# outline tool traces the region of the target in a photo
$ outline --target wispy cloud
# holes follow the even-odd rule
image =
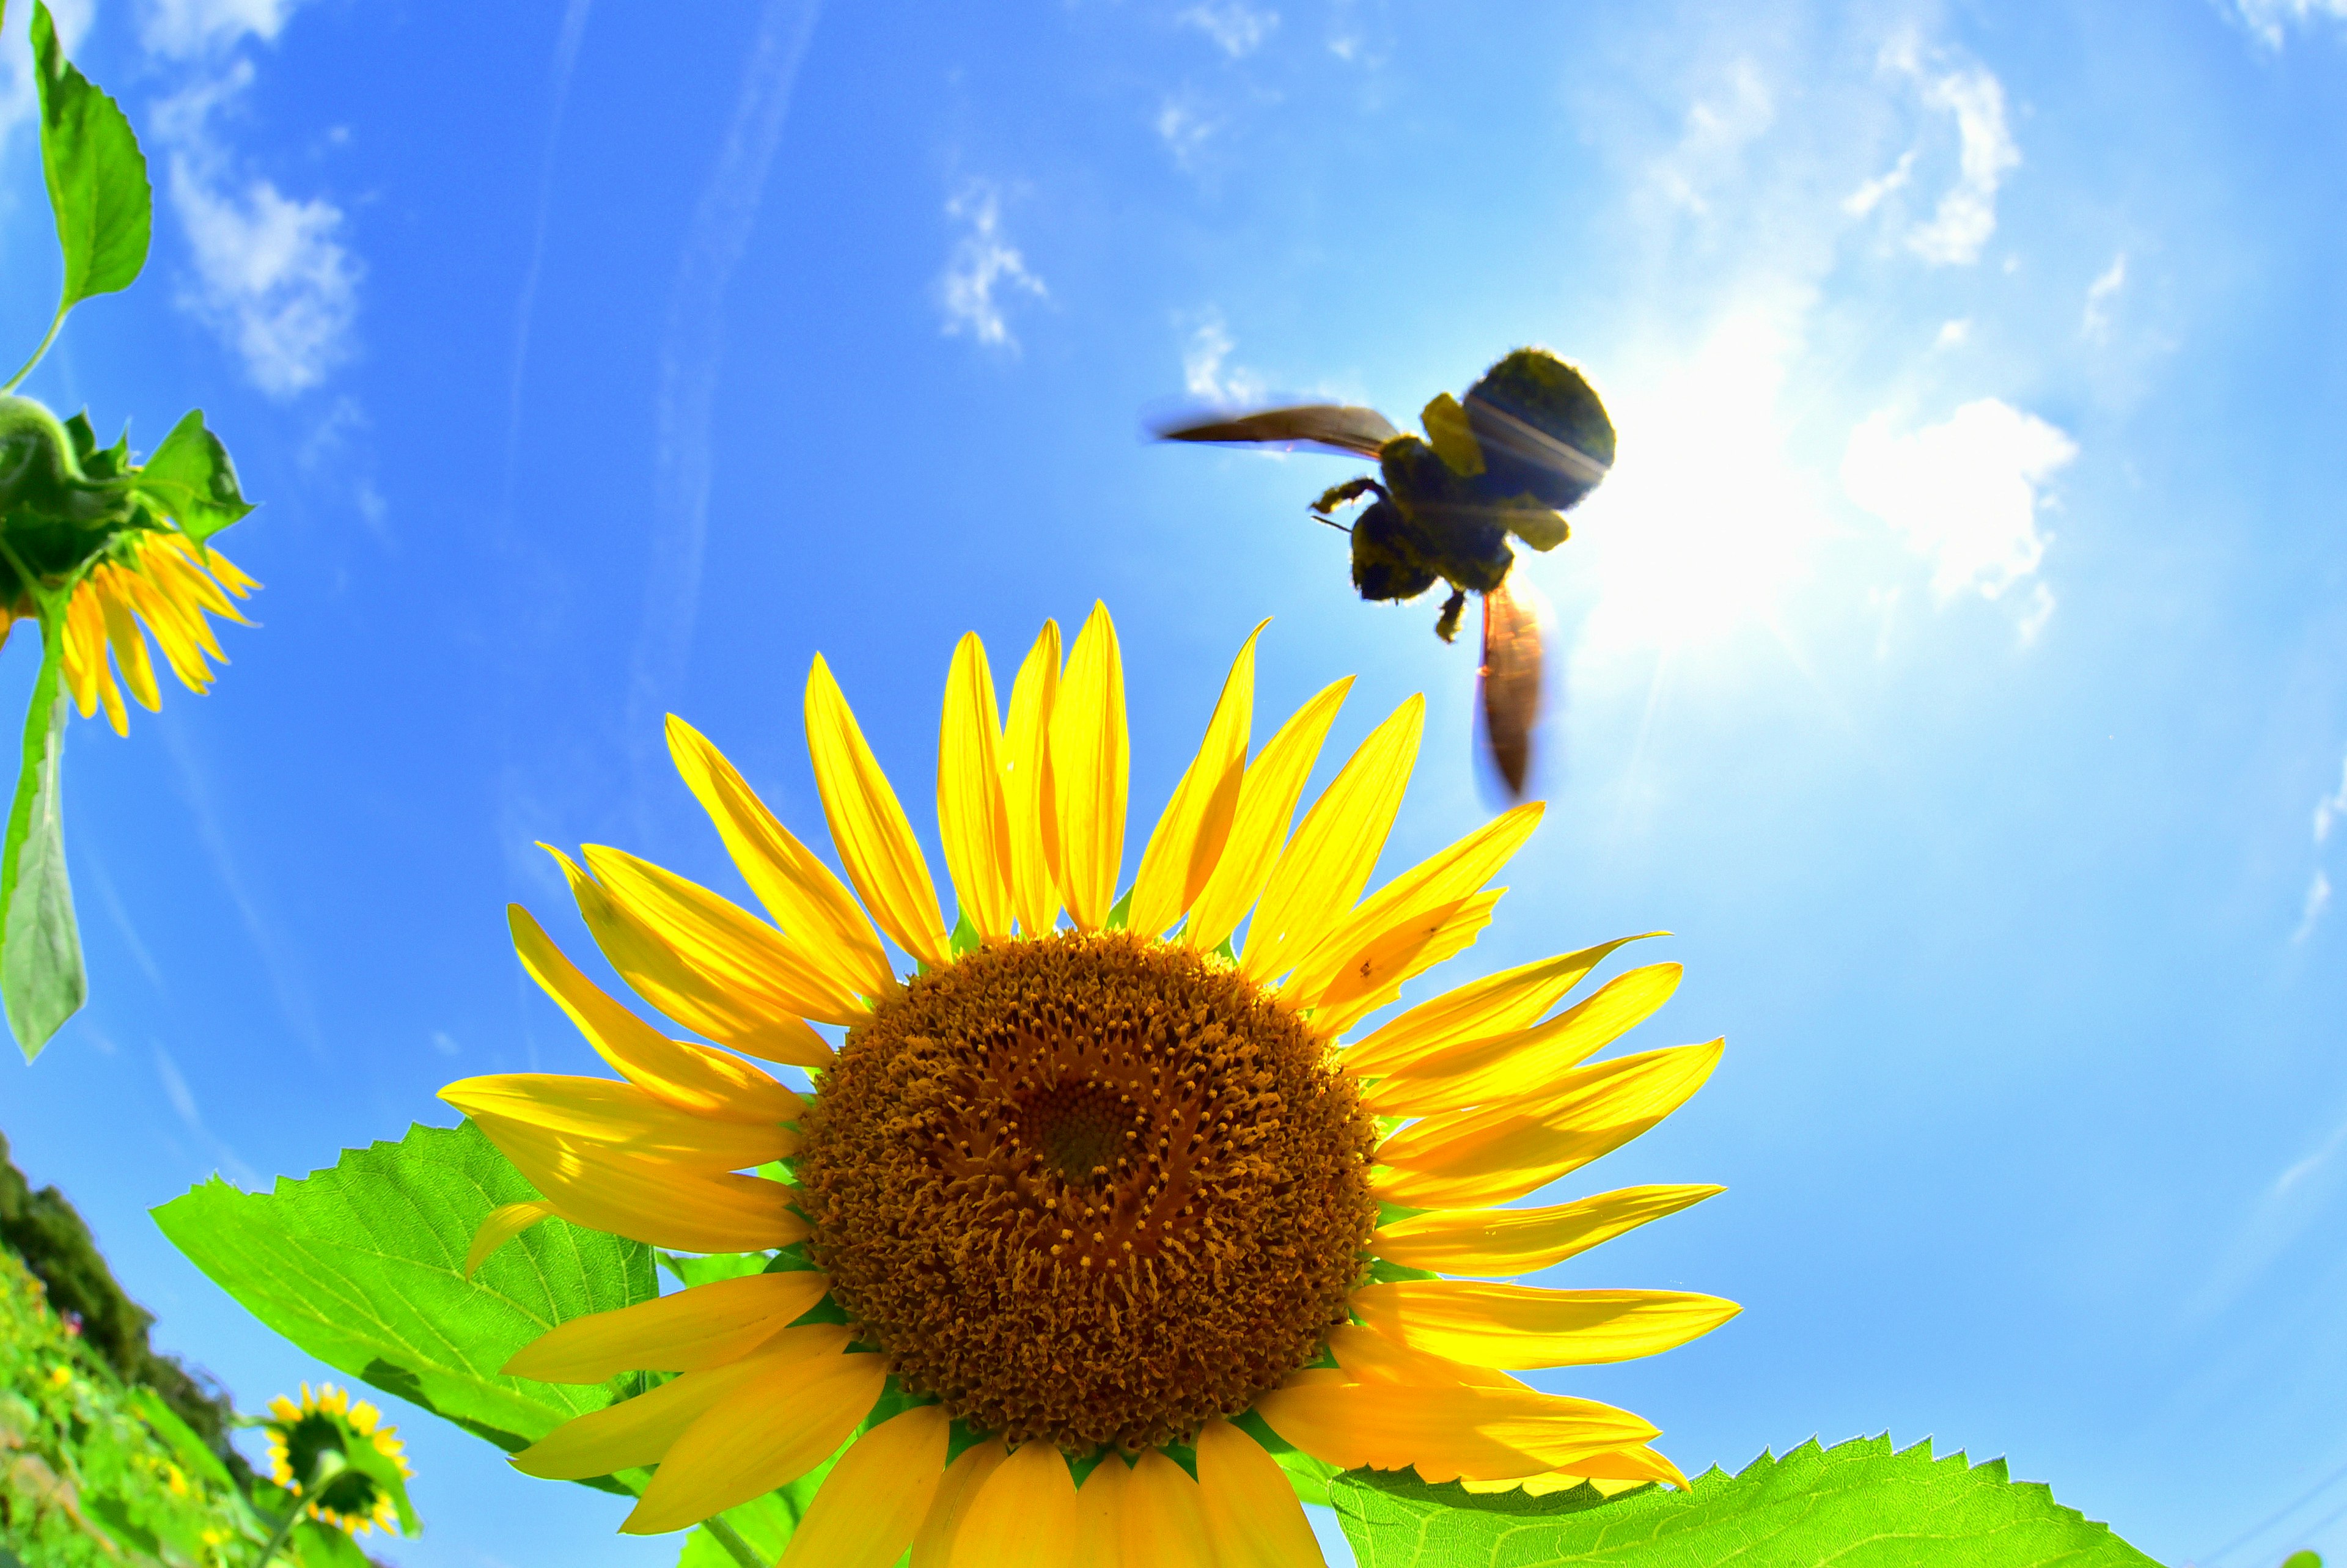
[[[2325,869],[2319,862],[2313,871],[2303,902],[2301,919],[2291,938],[2293,944],[2302,944],[2311,937],[2331,904],[2333,889]],[[2339,790],[2318,800],[2312,812],[2312,841],[2317,856],[2321,856],[2335,825],[2347,817],[2347,763],[2342,763],[2342,775]]]
[[[1209,310],[1191,333],[1183,358],[1185,390],[1191,397],[1216,405],[1241,405],[1259,401],[1265,393],[1262,380],[1250,371],[1227,364],[1235,346],[1219,313]]]
[[[350,354],[363,267],[343,243],[344,217],[340,208],[323,198],[289,199],[271,179],[245,175],[216,126],[253,80],[251,61],[240,57],[157,104],[152,123],[166,152],[164,186],[189,239],[194,271],[180,291],[180,301],[240,355],[252,382],[272,395],[289,396],[316,385]],[[192,15],[170,35],[174,43],[231,45],[252,30],[251,16],[231,23],[198,17]],[[282,7],[266,18],[282,26]]]
[[[2311,936],[2331,903],[2332,888],[2325,871],[2319,866],[2313,873],[2303,901],[2301,921],[2292,937],[2293,943],[2302,943]]]
[[[1709,210],[1711,190],[1735,179],[1745,149],[1768,130],[1775,121],[1774,99],[1759,69],[1749,60],[1737,60],[1727,68],[1717,89],[1695,99],[1688,109],[1678,143],[1655,172],[1665,193],[1676,205],[1699,215]]]
[[[2326,843],[2334,825],[2347,816],[2347,764],[2342,764],[2342,783],[2337,792],[2318,801],[2313,815],[2313,838],[2318,846]]]
[[[2042,486],[2076,456],[2077,446],[2062,430],[1992,397],[1963,405],[1947,421],[1907,434],[1895,433],[1888,411],[1868,416],[1852,433],[1840,470],[1844,489],[1854,503],[1884,520],[1931,568],[1932,594],[1942,602],[1969,589],[1993,600],[2038,570],[2047,541],[2036,527]],[[2030,612],[2050,610],[2051,599],[2032,598]]]
[[[1010,243],[1002,230],[999,192],[989,182],[971,180],[947,202],[946,214],[960,230],[938,287],[948,335],[967,333],[982,344],[1016,348],[1004,312],[1003,293],[1022,292],[1038,299],[1047,297],[1045,283],[1028,269],[1020,251]]]
[[[159,1081],[176,1115],[193,1138],[217,1163],[219,1170],[237,1184],[251,1191],[262,1185],[261,1178],[226,1143],[206,1126],[192,1091],[169,1052],[159,1043],[154,1047],[154,1059]]]
[[[1967,318],[1949,320],[1942,324],[1934,339],[1934,349],[1947,350],[1961,346],[1969,340],[1973,323]]]
[[[1252,53],[1266,40],[1279,25],[1280,18],[1276,11],[1254,9],[1240,0],[1213,0],[1194,5],[1181,13],[1178,20],[1204,33],[1229,56],[1236,60]]]
[[[2108,268],[2093,281],[2086,292],[2080,327],[2081,336],[2091,342],[2100,343],[2108,340],[2112,306],[2127,282],[2127,257],[2123,251],[2116,255]]]
[[[2292,25],[2310,26],[2317,19],[2347,20],[2347,0],[2233,0],[2224,8],[2267,47],[2278,49],[2283,45],[2286,28]]]
[[[148,0],[140,24],[140,39],[149,51],[173,59],[187,59],[231,47],[249,36],[270,42],[279,35],[301,0]]]
[[[1909,149],[1890,170],[1863,183],[1843,201],[1843,210],[1853,217],[1866,217],[1888,196],[1903,189],[1910,182],[1917,156],[1916,149]]]
[[[1886,64],[1919,81],[1925,107],[1952,116],[1959,142],[1957,177],[1941,197],[1932,217],[1911,229],[1905,240],[1910,250],[1934,266],[1974,263],[1996,228],[1995,198],[2004,177],[2022,161],[2007,126],[2004,91],[1997,78],[1983,67],[1964,67],[1936,73],[1926,67],[1912,44],[1898,46],[1886,55]]]

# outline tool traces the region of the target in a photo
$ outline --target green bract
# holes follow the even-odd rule
[[[66,58],[48,10],[36,0],[30,16],[44,172],[63,262],[59,305],[30,357],[0,389],[0,611],[38,620],[44,652],[26,723],[18,784],[0,846],[0,998],[10,1029],[29,1061],[86,999],[87,980],[64,856],[57,786],[65,710],[57,704],[67,608],[90,570],[138,532],[175,529],[199,544],[249,512],[227,450],[195,411],[183,417],[144,466],[134,463],[126,437],[102,449],[86,415],[61,422],[46,405],[14,392],[41,361],[76,303],[129,286],[144,267],[151,234],[151,196],[143,153],[122,109]]]

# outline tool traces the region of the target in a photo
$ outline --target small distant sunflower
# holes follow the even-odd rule
[[[772,923],[663,868],[601,845],[561,860],[586,921],[610,963],[649,1004],[723,1048],[809,1070],[809,1098],[728,1051],[668,1038],[588,980],[518,906],[510,916],[522,962],[626,1081],[534,1074],[469,1079],[444,1090],[546,1195],[490,1215],[474,1261],[546,1214],[691,1253],[781,1249],[773,1268],[560,1325],[511,1358],[510,1375],[584,1384],[638,1370],[680,1375],[559,1428],[514,1459],[528,1474],[575,1479],[658,1464],[624,1531],[669,1532],[755,1497],[838,1456],[782,1561],[835,1568],[1043,1563],[1106,1568],[1122,1560],[1247,1568],[1321,1561],[1271,1439],[1334,1466],[1402,1469],[1484,1490],[1685,1482],[1636,1415],[1532,1389],[1502,1371],[1625,1360],[1683,1344],[1738,1310],[1707,1295],[1546,1289],[1468,1277],[1536,1271],[1720,1189],[1646,1185],[1542,1208],[1502,1208],[1658,1123],[1709,1075],[1720,1041],[1588,1061],[1671,994],[1677,965],[1638,968],[1542,1020],[1619,941],[1522,966],[1427,999],[1347,1045],[1339,1038],[1480,934],[1502,890],[1485,888],[1541,815],[1519,806],[1362,897],[1398,809],[1423,724],[1417,697],[1375,729],[1293,831],[1299,798],[1349,681],[1320,692],[1248,762],[1255,640],[1251,637],[1120,902],[1129,754],[1120,655],[1109,615],[1097,606],[1062,667],[1058,628],[1047,623],[999,714],[983,646],[965,637],[948,672],[938,778],[939,836],[961,910],[951,936],[909,823],[823,660],[810,672],[805,723],[819,795],[853,896],[696,731],[671,718],[671,753]],[[874,926],[917,962],[900,979]],[[740,1173],[781,1159],[787,1182]],[[806,1020],[846,1027],[836,1051]]]
[[[124,533],[77,584],[67,602],[63,662],[65,682],[83,717],[91,716],[101,701],[116,733],[128,734],[128,716],[121,686],[149,712],[159,710],[159,692],[143,625],[152,635],[171,671],[191,691],[204,692],[215,678],[206,658],[226,661],[205,612],[250,624],[234,603],[260,586],[215,548],[196,546],[184,534],[160,529]],[[36,620],[34,603],[22,597],[7,610],[7,630],[18,620]]]
[[[299,1402],[282,1394],[271,1403],[271,1419],[264,1422],[272,1479],[301,1500],[309,1515],[354,1535],[375,1530],[415,1532],[404,1481],[414,1474],[395,1428],[381,1423],[379,1411],[369,1401],[352,1402],[343,1389],[324,1384],[314,1393],[303,1383]]]

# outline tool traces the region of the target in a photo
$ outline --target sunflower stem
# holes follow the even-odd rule
[[[278,1525],[255,1563],[254,1568],[265,1568],[281,1548],[302,1516],[302,1510],[297,1502]]]
[[[769,1568],[758,1553],[722,1515],[710,1517],[702,1522],[703,1526],[743,1568]]]

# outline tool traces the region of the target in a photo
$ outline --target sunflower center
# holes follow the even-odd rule
[[[985,947],[915,980],[849,1034],[808,1114],[795,1168],[815,1225],[811,1248],[839,1299],[903,1379],[979,1427],[1078,1451],[1187,1440],[1206,1419],[1236,1412],[1318,1354],[1358,1276],[1376,1207],[1368,1184],[1375,1126],[1321,1042],[1286,1008],[1218,960],[1122,933],[1062,934]]]

